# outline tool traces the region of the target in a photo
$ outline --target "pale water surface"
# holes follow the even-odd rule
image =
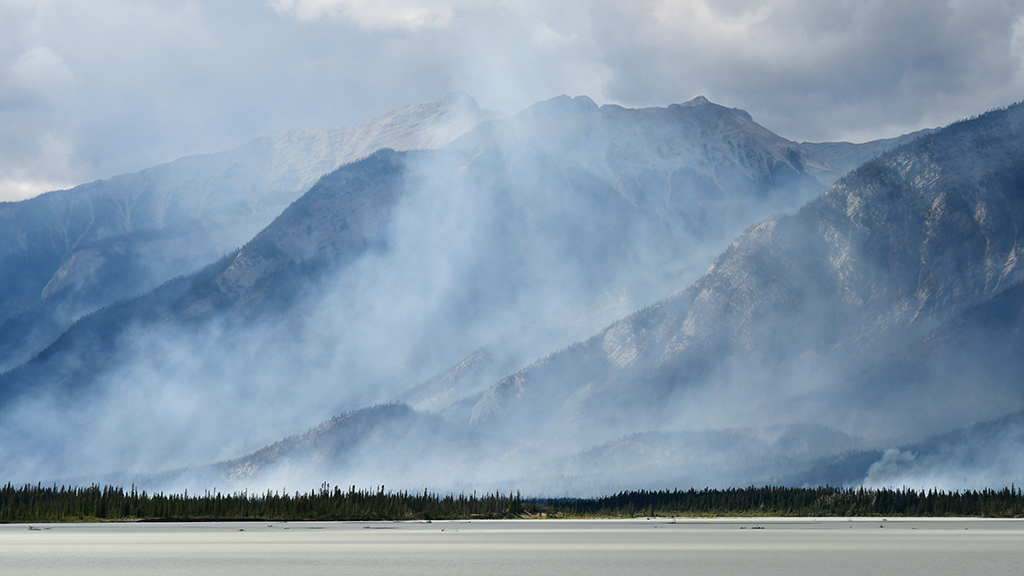
[[[343,575],[506,575],[547,574],[612,575],[661,574],[735,576],[762,575],[1024,575],[1024,520],[863,519],[656,519],[568,521],[564,520],[403,523],[237,523],[112,524],[0,525],[0,575],[104,574]]]

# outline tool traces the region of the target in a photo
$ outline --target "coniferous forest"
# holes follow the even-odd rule
[[[1016,518],[1024,516],[1024,500],[1018,487],[999,490],[953,491],[903,489],[750,487],[742,489],[719,489],[623,492],[612,496],[589,499],[528,499],[518,493],[477,495],[397,492],[386,491],[383,486],[373,490],[322,486],[317,490],[289,494],[269,491],[265,493],[152,494],[132,488],[105,486],[78,487],[30,485],[18,487],[8,484],[0,490],[0,522],[195,521],[234,521],[251,520],[338,521],[551,518],[709,517],[719,516],[846,517],[880,516],[907,517],[977,517]]]

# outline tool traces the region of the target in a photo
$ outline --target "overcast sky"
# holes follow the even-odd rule
[[[279,128],[342,126],[415,102],[431,100],[460,89],[469,92],[482,107],[513,113],[532,103],[561,94],[590,96],[599,103],[660,107],[701,94],[718,103],[748,110],[759,123],[794,140],[866,140],[942,124],[1024,98],[1024,0],[568,0],[561,2],[534,0],[0,0],[0,199],[12,199],[140,169],[189,154],[218,151]]]

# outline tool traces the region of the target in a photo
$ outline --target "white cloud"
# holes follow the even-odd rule
[[[755,39],[750,35],[759,25],[768,21],[773,11],[778,8],[777,3],[752,2],[735,5],[712,4],[704,0],[675,1],[669,0],[661,0],[652,5],[652,21],[667,31],[675,34],[682,33],[694,37],[710,40],[714,39],[714,44],[736,44],[748,48]]]
[[[1017,75],[1019,79],[1024,73],[1024,15],[1017,18],[1013,25],[1010,43],[1011,49],[1011,54],[1017,59]]]
[[[26,51],[14,60],[9,69],[10,78],[14,86],[47,99],[53,99],[65,96],[73,90],[75,83],[75,75],[68,67],[63,58],[45,46],[35,46]]]
[[[80,175],[73,165],[75,161],[75,152],[73,147],[56,135],[44,131],[39,134],[29,134],[24,137],[0,135],[0,144],[8,148],[17,147],[16,152],[4,157],[0,157],[0,202],[22,200],[50,191],[68,188],[79,183],[78,179]]]
[[[579,34],[574,32],[565,33],[560,32],[544,22],[540,22],[535,27],[533,31],[530,35],[531,44],[543,48],[552,48],[560,46],[571,45],[579,40]]]
[[[366,30],[374,31],[396,29],[416,30],[423,28],[442,28],[450,24],[457,7],[456,2],[429,0],[271,0],[270,4],[278,13],[294,15],[301,20],[309,21],[327,17],[349,20]]]
[[[12,179],[0,179],[0,202],[18,201],[23,200],[37,196],[46,192],[69,188],[73,184],[65,182],[39,181],[20,181]]]

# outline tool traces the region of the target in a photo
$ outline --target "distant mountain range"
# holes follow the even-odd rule
[[[119,264],[105,277],[101,265],[32,301],[29,281],[6,297],[13,369],[0,376],[0,470],[25,479],[122,471],[143,485],[264,487],[305,482],[457,489],[519,488],[537,493],[587,495],[629,488],[763,483],[880,482],[940,477],[945,453],[932,437],[1024,409],[1020,388],[1020,230],[1024,213],[1024,109],[1017,105],[936,130],[866,144],[790,142],[757,125],[747,113],[698,99],[669,107],[633,110],[566,96],[539,103],[510,118],[480,111],[466,95],[456,95],[347,129],[311,154],[308,139],[290,149],[289,182],[316,182],[272,218],[224,216],[177,217],[171,243],[129,228],[123,210],[102,209],[103,218],[122,218],[108,254],[132,245],[138,276]],[[0,240],[11,261],[43,253],[38,237],[54,238],[52,219]],[[49,285],[97,242],[85,231],[82,249],[67,249],[47,282],[42,264],[35,285]],[[225,165],[222,155],[207,157],[212,173],[246,179],[258,160]],[[237,231],[232,250],[226,238],[184,241],[187,226]],[[147,199],[146,171],[121,186]],[[317,167],[357,155],[366,156],[314,179]],[[198,271],[187,275],[167,264],[185,253]],[[988,467],[987,482],[1003,482],[1016,467]],[[284,178],[259,177],[263,197]],[[57,317],[52,301],[87,314]],[[161,167],[177,183],[184,160]],[[998,446],[1012,446],[1016,432],[1005,433]],[[37,324],[48,337],[25,338]],[[3,206],[31,213],[26,202]],[[87,197],[78,189],[52,194]]]

